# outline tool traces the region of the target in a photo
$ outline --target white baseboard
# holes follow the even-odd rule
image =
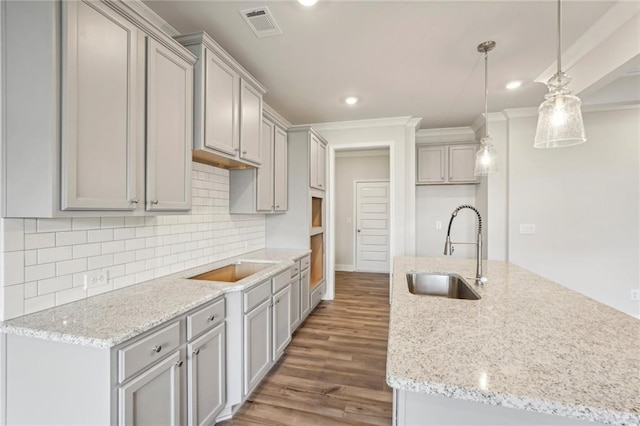
[[[354,270],[355,269],[353,264],[336,264],[335,267],[335,271],[353,272]]]

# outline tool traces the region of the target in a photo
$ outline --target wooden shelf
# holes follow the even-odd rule
[[[322,210],[323,198],[317,197],[311,197],[311,227],[313,228],[318,227],[322,227],[323,223],[322,222],[323,215],[322,214]]]
[[[310,261],[311,264],[310,269],[310,281],[312,286],[316,285],[324,279],[324,237],[323,232],[310,237],[310,246],[311,250]]]

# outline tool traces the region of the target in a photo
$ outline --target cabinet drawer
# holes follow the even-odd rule
[[[287,270],[280,274],[274,277],[272,280],[273,285],[272,290],[273,294],[277,293],[279,291],[285,287],[291,280],[291,273],[289,269],[287,269]]]
[[[314,308],[320,301],[325,292],[325,288],[326,284],[322,283],[315,288],[311,294],[311,307]]]
[[[300,260],[301,266],[301,270],[303,270],[303,271],[309,268],[310,264],[310,257],[311,256],[307,255]]]
[[[187,316],[187,339],[190,340],[204,331],[213,327],[221,322],[225,320],[225,299],[223,298],[203,308],[194,313]]]
[[[300,261],[296,261],[290,270],[291,270],[291,278],[297,277],[300,271]]]
[[[123,348],[118,351],[118,376],[121,383],[125,381],[144,368],[152,364],[177,348],[180,344],[180,324],[179,320],[150,335]]]
[[[265,300],[271,296],[271,280],[267,280],[248,291],[244,293],[244,313],[248,312]]]

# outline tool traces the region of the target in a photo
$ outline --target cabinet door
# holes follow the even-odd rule
[[[285,288],[273,296],[273,308],[272,312],[273,330],[272,361],[277,360],[291,340],[291,288],[289,284]]]
[[[318,179],[318,148],[320,144],[319,140],[312,134],[310,138],[309,165],[309,172],[310,186],[313,188],[320,189]]]
[[[188,377],[189,381],[188,408],[188,425],[197,426],[213,424],[216,416],[225,406],[225,324],[222,323],[188,345]]]
[[[61,174],[61,210],[134,210],[136,206],[136,144],[141,143],[139,127],[145,118],[140,116],[144,107],[143,85],[144,56],[139,42],[142,36],[134,25],[100,2],[75,1],[63,3],[62,113]]]
[[[182,424],[181,417],[181,404],[182,400],[181,385],[182,364],[181,357],[181,351],[177,351],[125,385],[118,389],[118,424],[122,426],[139,425],[173,425],[178,426]]]
[[[300,303],[301,319],[304,319],[308,314],[310,310],[310,273],[309,269],[301,272],[300,285]]]
[[[191,207],[191,150],[193,142],[192,133],[193,119],[192,115],[193,97],[193,66],[153,39],[149,38],[147,43],[147,109],[146,180],[146,210],[163,211],[188,211]]]
[[[248,395],[257,385],[270,368],[271,362],[271,310],[271,297],[244,316],[244,396]]]
[[[258,165],[262,163],[261,142],[260,136],[262,125],[262,95],[249,84],[241,79],[240,112],[240,158],[249,161]]]
[[[300,277],[298,276],[290,283],[291,289],[291,332],[295,331],[300,322],[301,317],[300,296]]]
[[[239,132],[240,76],[209,50],[205,50],[205,92],[204,143],[206,148],[210,148],[235,157],[239,149]]]
[[[278,127],[276,127],[274,137],[274,160],[273,164],[274,182],[274,197],[275,211],[286,211],[288,208],[288,186],[287,153],[287,133]]]
[[[256,211],[271,211],[274,207],[274,201],[273,192],[274,188],[273,177],[273,152],[274,124],[267,120],[262,120],[261,149],[263,157],[262,165],[256,170]]]
[[[448,178],[449,182],[462,183],[474,183],[478,181],[476,176],[474,175],[475,169],[475,160],[477,147],[474,145],[463,145],[459,146],[449,146],[449,163]]]
[[[326,165],[326,147],[323,143],[319,142],[317,152],[317,159],[318,163],[317,168],[317,182],[319,189],[324,190],[326,189],[325,169]]]
[[[438,147],[422,147],[418,148],[417,157],[417,183],[445,183],[446,181],[445,171],[446,163],[446,146],[440,146]]]

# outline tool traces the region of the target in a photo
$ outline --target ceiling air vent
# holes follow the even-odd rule
[[[239,12],[257,37],[265,37],[283,34],[267,7],[262,7],[244,10]]]

